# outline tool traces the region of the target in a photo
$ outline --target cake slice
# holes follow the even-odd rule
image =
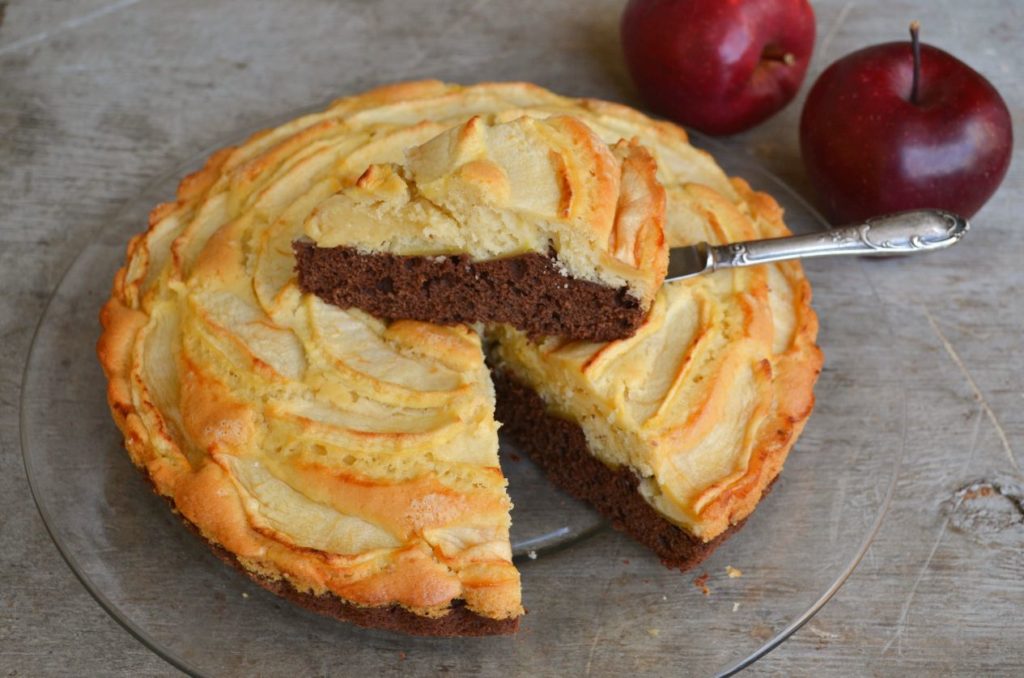
[[[597,341],[629,337],[645,319],[668,266],[663,236],[664,192],[656,178],[657,166],[648,151],[635,142],[620,141],[609,147],[580,120],[565,115],[541,119],[526,117],[491,124],[477,116],[406,152],[405,164],[372,164],[355,183],[318,205],[304,226],[306,238],[294,243],[300,287],[341,308],[356,307],[383,318],[407,318],[442,324],[492,322],[507,323],[533,336],[555,335]]]

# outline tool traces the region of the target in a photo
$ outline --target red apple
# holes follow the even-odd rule
[[[680,123],[713,135],[732,134],[753,126],[774,114],[793,98],[803,81],[814,45],[815,23],[813,11],[807,0],[629,0],[621,19],[621,38],[628,68],[642,96],[653,110]]]
[[[804,163],[826,215],[836,222],[856,221],[878,214],[917,208],[943,208],[970,218],[995,191],[1008,169],[1012,146],[1012,122],[1007,106],[995,88],[981,75],[945,51],[917,42],[916,26],[912,28],[912,41],[875,45],[847,55],[825,70],[812,88],[805,103],[800,126],[801,150]],[[915,61],[915,46],[919,46],[919,58]]]

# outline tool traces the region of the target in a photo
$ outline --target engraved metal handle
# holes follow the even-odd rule
[[[891,256],[947,248],[963,238],[970,226],[967,220],[955,214],[941,210],[930,209],[912,211],[872,218],[862,223],[844,226],[817,233],[735,243],[707,248],[708,266],[711,271],[802,258],[842,255]]]

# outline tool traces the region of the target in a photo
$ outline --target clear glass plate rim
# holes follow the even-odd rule
[[[121,609],[104,595],[52,530],[53,518],[40,495],[31,460],[28,428],[26,418],[27,405],[26,401],[40,334],[55,298],[78,261],[84,254],[84,248],[69,261],[42,308],[34,329],[22,373],[19,401],[19,438],[24,466],[31,496],[51,540],[74,575],[107,614],[146,647],[174,667],[188,674],[198,676],[203,674],[183,660],[166,651],[143,630],[135,625]],[[834,581],[807,610],[749,655],[719,672],[718,676],[731,676],[748,667],[775,649],[816,615],[847,581],[864,557],[885,519],[900,475],[906,431],[905,415],[899,452],[894,458],[890,479],[876,517],[849,564],[840,572]],[[323,109],[327,103],[300,108],[290,113],[272,117],[239,133],[228,135],[226,142],[214,144],[195,153],[148,184],[138,195],[145,196],[181,176],[189,169],[204,161],[214,151],[242,140],[255,132],[303,115]],[[706,151],[710,149],[724,152],[786,193],[826,228],[832,227],[814,207],[783,180],[767,170],[752,158],[726,143],[688,129],[687,133],[699,148]],[[86,236],[94,240],[112,223],[118,223],[127,208],[127,202],[115,212],[114,220],[102,222],[91,230]],[[866,280],[870,281],[870,275],[863,261],[858,261],[858,268]],[[588,538],[606,528],[604,523],[582,538]],[[872,296],[881,304],[874,286],[869,284]],[[891,333],[891,326],[886,319],[886,330]]]

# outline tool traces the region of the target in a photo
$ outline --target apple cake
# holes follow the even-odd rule
[[[509,499],[497,456],[499,420],[562,487],[586,499],[674,567],[693,565],[742,522],[773,481],[813,406],[812,388],[821,363],[809,285],[795,262],[720,273],[659,286],[667,245],[785,235],[778,205],[721,172],[710,156],[690,146],[683,131],[618,104],[560,97],[533,85],[514,83],[459,86],[427,81],[388,86],[345,99],[214,154],[202,169],[181,181],[176,200],[153,209],[148,230],[132,239],[103,311],[98,353],[108,380],[108,400],[132,460],[184,521],[223,558],[265,587],[308,608],[359,624],[431,636],[513,633],[523,612],[519,573],[511,561]],[[383,271],[484,264],[527,257],[526,274],[503,273],[514,285],[547,284],[552,269],[571,290],[574,281],[616,291],[593,313],[614,315],[621,295],[634,299],[642,317],[635,331],[597,342],[575,332],[553,339],[526,321],[481,325],[428,323],[370,304],[328,303],[299,281],[305,264],[313,277],[347,268],[361,276],[363,291]],[[510,196],[519,190],[514,167],[539,174],[525,182],[540,195],[491,204],[505,219],[535,221],[512,246],[429,242],[417,224],[403,232],[405,210],[430,209],[418,196],[444,201],[464,164],[452,160],[466,135],[526,134],[548,164],[509,160],[490,145],[481,156],[502,169]],[[568,175],[581,212],[551,207],[566,196],[550,149],[577,142],[586,142],[581,158],[566,150],[559,162],[602,165],[604,178]],[[476,227],[469,202],[445,208],[453,234]],[[312,250],[345,248],[349,261],[301,262]],[[360,264],[382,254],[403,263]],[[585,292],[571,298],[587,306],[599,295]],[[344,232],[348,220],[360,222],[363,235]],[[480,226],[487,238],[499,238],[495,226]]]

